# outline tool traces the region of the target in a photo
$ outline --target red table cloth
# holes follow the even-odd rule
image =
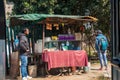
[[[89,65],[88,64],[88,58],[87,54],[85,50],[68,50],[66,51],[46,51],[42,54],[42,58],[43,62],[47,62],[48,64],[48,70],[52,69],[50,68],[66,67],[72,67],[76,66],[81,67]]]

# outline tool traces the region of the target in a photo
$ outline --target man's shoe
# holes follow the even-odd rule
[[[106,70],[108,70],[107,66],[105,69]]]
[[[23,77],[22,80],[27,80],[27,77]]]
[[[31,76],[27,76],[28,79],[32,79],[32,77]]]
[[[98,70],[103,70],[103,68],[99,68]]]

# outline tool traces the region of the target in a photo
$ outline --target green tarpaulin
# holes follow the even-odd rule
[[[75,23],[81,21],[87,21],[96,22],[97,20],[97,19],[91,16],[82,16],[68,15],[57,15],[43,14],[25,14],[21,15],[17,15],[11,16],[10,21],[10,26],[13,26],[11,27],[23,24],[27,22],[31,22],[30,21],[40,24],[51,23],[58,23],[56,24],[63,23],[69,23],[67,24],[71,23]]]

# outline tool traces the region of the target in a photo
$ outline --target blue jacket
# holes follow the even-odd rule
[[[95,44],[95,48],[98,52],[99,50],[99,45],[98,45],[101,38],[104,38],[105,39],[107,43],[107,48],[108,46],[108,41],[106,37],[107,36],[105,36],[102,34],[98,34],[96,38]]]

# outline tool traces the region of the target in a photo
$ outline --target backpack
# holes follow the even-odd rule
[[[106,39],[105,38],[101,38],[99,41],[99,47],[101,51],[103,51],[107,50],[108,44]]]

